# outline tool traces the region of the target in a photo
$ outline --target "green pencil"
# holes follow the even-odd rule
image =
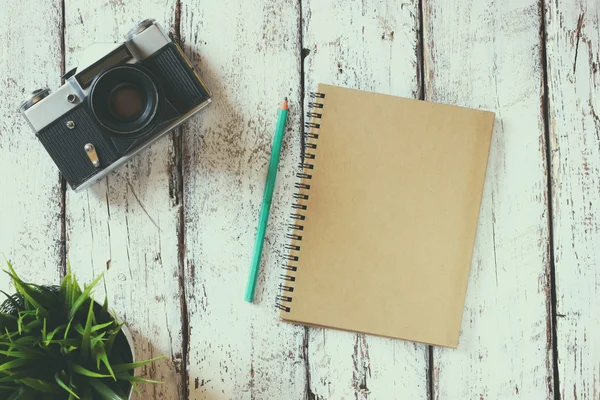
[[[259,269],[264,240],[272,199],[280,156],[281,148],[285,130],[288,111],[287,97],[283,102],[279,111],[273,144],[266,181],[261,209],[259,219],[258,229],[250,268],[250,272],[247,284],[245,296],[245,301],[249,302],[253,301]]]

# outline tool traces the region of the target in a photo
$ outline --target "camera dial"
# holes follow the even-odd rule
[[[147,29],[148,28],[155,24],[155,20],[153,19],[145,19],[137,24],[136,26],[127,33],[126,38],[128,41],[132,39],[137,35],[141,33]]]
[[[50,94],[50,89],[46,88],[38,89],[32,92],[29,97],[20,104],[19,109],[22,113],[27,110]]]

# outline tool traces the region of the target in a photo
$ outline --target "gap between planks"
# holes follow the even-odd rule
[[[303,155],[305,151],[305,138],[303,134],[304,130],[305,116],[306,109],[305,104],[306,91],[305,86],[305,60],[311,50],[304,48],[304,44],[303,31],[304,27],[303,12],[303,0],[298,0],[298,36],[300,55],[299,53],[300,73],[300,80],[299,84],[300,90],[300,128],[301,132],[300,137],[300,162],[303,162]],[[309,326],[304,326],[304,336],[302,342],[302,353],[304,358],[305,378],[305,395],[307,400],[316,400],[316,395],[311,389],[311,376],[310,369],[309,346]]]
[[[418,18],[417,41],[417,71],[418,99],[421,100],[425,100],[425,95],[426,91],[425,82],[424,51],[424,31],[423,8],[423,0],[418,0]],[[427,381],[426,383],[427,397],[430,400],[434,400],[434,357],[433,346],[429,345],[427,347],[427,373],[426,377]]]
[[[60,235],[59,252],[60,258],[59,273],[61,279],[66,276],[68,267],[67,255],[66,222],[66,199],[67,185],[66,180],[63,175],[59,171],[60,191]],[[65,0],[60,0],[60,7],[61,12],[60,21],[60,63],[61,85],[65,83],[63,76],[64,76],[66,67],[66,59],[65,36],[66,23]]]
[[[552,182],[552,166],[550,142],[549,99],[547,47],[546,12],[546,0],[540,0],[539,6],[540,20],[540,39],[543,93],[542,100],[542,110],[544,126],[545,149],[546,161],[548,222],[548,236],[549,258],[550,267],[548,283],[550,287],[550,299],[547,299],[549,306],[547,311],[548,327],[553,333],[549,335],[551,342],[547,345],[552,351],[552,359],[553,381],[549,385],[554,394],[554,400],[560,400],[560,380],[558,364],[557,323],[557,308],[556,285],[554,239],[554,222]]]
[[[184,193],[183,170],[183,151],[182,128],[180,127],[173,133],[173,140],[175,164],[175,173],[170,178],[176,181],[172,185],[176,204],[179,208],[178,213],[178,251],[179,275],[178,279],[180,298],[182,333],[182,349],[181,378],[182,392],[187,400],[190,396],[190,382],[188,368],[189,362],[190,338],[190,328],[185,277],[185,203],[183,200]],[[181,11],[182,5],[181,0],[176,0],[173,25],[174,35],[174,39],[181,47]]]

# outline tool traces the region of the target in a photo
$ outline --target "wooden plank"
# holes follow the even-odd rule
[[[549,274],[549,243],[545,148],[542,97],[543,92],[540,27],[541,22],[540,7],[537,1],[505,2],[465,0],[459,3],[440,0],[424,0],[424,39],[426,100],[478,108],[497,112],[472,268],[458,350],[434,349],[434,397],[442,399],[550,398],[552,391],[552,369]]]
[[[556,293],[558,371],[561,397],[565,399],[600,399],[600,348],[597,340],[600,329],[600,277],[598,270],[600,255],[600,215],[596,212],[600,199],[600,7],[597,0],[580,0],[569,2],[546,2],[546,17],[550,143],[551,147]]]
[[[173,139],[170,135],[159,141],[102,181],[83,193],[67,192],[67,224],[68,256],[74,270],[85,282],[104,272],[104,281],[98,286],[97,295],[102,298],[105,292],[118,316],[127,322],[133,333],[137,358],[142,360],[166,354],[166,359],[139,371],[142,376],[165,382],[161,385],[141,384],[142,398],[161,399],[184,399],[182,326],[180,304],[178,240],[180,206],[176,194]],[[94,5],[82,0],[67,0],[65,41],[68,68],[76,66],[85,48],[95,42],[123,41],[126,33],[138,21],[152,15],[167,29],[174,24],[175,1],[138,1],[98,3]]]
[[[47,87],[54,89],[60,86],[61,58],[61,12],[60,1],[33,0],[26,8],[17,2],[3,1],[0,17],[0,168],[3,172],[0,176],[0,185],[4,194],[0,199],[0,250],[6,258],[12,261],[19,274],[24,278],[40,283],[60,284],[61,256],[62,196],[58,170],[33,132],[17,109],[20,102],[35,89]],[[11,292],[8,275],[1,273],[0,278],[0,288]]]
[[[316,89],[318,83],[336,84],[347,87],[409,97],[418,97],[420,92],[418,54],[418,1],[396,2],[381,0],[367,0],[360,2],[333,1],[329,2],[303,0],[303,42],[306,92]],[[310,396],[315,399],[424,399],[428,396],[427,373],[427,346],[400,341],[331,330],[315,329],[308,330],[308,341]]]
[[[298,2],[292,0],[249,2],[223,0],[219,2],[186,2],[182,4],[181,27],[184,46],[214,95],[214,101],[199,118],[187,123],[184,133],[185,275],[190,327],[189,344],[189,383],[190,399],[305,399],[304,328],[279,322],[274,306],[286,229],[292,198],[295,168],[300,160],[300,128],[299,11]],[[254,304],[245,303],[243,299],[256,230],[278,107],[284,96],[290,99],[290,113],[263,255],[263,260]]]

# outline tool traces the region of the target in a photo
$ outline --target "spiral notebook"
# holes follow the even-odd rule
[[[292,218],[277,301],[281,319],[288,322],[339,329],[449,347],[457,347],[476,232],[494,120],[494,113],[319,84],[317,93],[312,93],[302,169],[298,174]]]

